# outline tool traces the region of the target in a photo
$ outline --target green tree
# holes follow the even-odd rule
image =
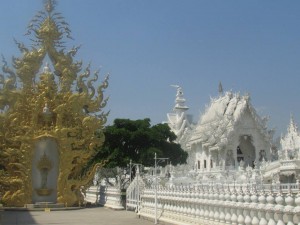
[[[116,119],[113,125],[108,126],[104,129],[105,141],[103,145],[94,158],[94,161],[99,161],[108,160],[105,167],[109,168],[120,167],[125,167],[131,160],[135,163],[140,163],[146,166],[154,166],[154,156],[156,152],[158,157],[169,158],[173,165],[181,164],[185,163],[188,155],[181,147],[178,143],[175,143],[176,135],[172,132],[167,124],[158,124],[151,127],[150,120],[147,118],[142,120]]]

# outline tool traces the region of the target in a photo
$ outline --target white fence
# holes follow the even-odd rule
[[[154,220],[157,214],[157,220],[179,225],[189,224],[218,225],[228,224],[233,225],[286,225],[300,224],[300,199],[299,184],[255,185],[243,185],[203,184],[198,186],[188,187],[179,186],[171,188],[159,188],[157,191],[157,213],[155,213],[155,188],[145,189],[141,197],[141,204],[138,212],[140,216],[150,218]]]
[[[87,188],[86,194],[85,201],[94,204],[100,205],[111,208],[116,209],[124,209],[122,196],[122,192],[118,186],[101,185],[99,186],[91,186],[88,190]]]
[[[142,178],[138,172],[134,179],[129,186],[126,191],[126,210],[133,210],[138,211],[138,210],[140,203],[140,197],[143,192],[145,188],[145,184]]]

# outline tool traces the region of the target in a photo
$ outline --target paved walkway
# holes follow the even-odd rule
[[[55,211],[48,212],[40,211],[0,211],[0,225],[128,225],[147,225],[154,224],[154,222],[148,221],[143,219],[139,219],[135,213],[130,211],[120,210],[122,211],[117,211],[102,207],[98,207],[96,208],[89,208],[77,210]]]

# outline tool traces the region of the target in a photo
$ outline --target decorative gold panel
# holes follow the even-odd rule
[[[45,10],[37,13],[28,28],[28,34],[32,41],[32,47],[25,47],[23,43],[15,42],[23,55],[18,58],[13,58],[11,69],[3,57],[3,74],[0,74],[0,178],[0,190],[3,203],[8,206],[22,206],[27,203],[31,203],[33,191],[31,173],[33,166],[43,168],[43,165],[32,165],[35,141],[42,137],[51,137],[58,143],[59,159],[59,172],[57,184],[57,202],[66,204],[70,206],[78,203],[83,200],[79,190],[91,181],[97,165],[90,167],[87,172],[83,174],[83,169],[96,152],[94,147],[99,147],[104,141],[102,130],[108,114],[102,111],[106,104],[108,99],[103,97],[103,91],[108,87],[108,75],[98,87],[94,85],[98,79],[99,70],[91,75],[89,64],[85,69],[82,69],[82,62],[74,61],[74,57],[79,47],[74,47],[68,52],[63,45],[63,40],[70,38],[70,31],[67,24],[60,13],[54,11],[54,1],[50,0],[45,3]],[[47,168],[51,169],[51,163],[47,162]],[[41,194],[48,195],[45,191],[41,190]]]

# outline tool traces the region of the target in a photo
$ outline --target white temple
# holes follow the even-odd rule
[[[229,92],[220,95],[216,98],[212,98],[210,104],[206,109],[204,114],[200,118],[196,126],[192,126],[191,120],[187,120],[186,110],[189,108],[184,105],[185,101],[183,94],[182,88],[178,87],[174,110],[175,113],[167,113],[168,123],[171,129],[178,137],[178,142],[181,143],[183,148],[194,153],[195,160],[192,166],[196,170],[200,170],[205,169],[209,170],[217,166],[236,166],[241,161],[245,161],[244,166],[253,166],[254,161],[261,161],[263,157],[266,160],[271,158],[272,135],[274,131],[266,129],[267,118],[262,118],[257,114],[255,109],[251,104],[249,95],[240,96],[240,94]],[[207,167],[204,166],[204,160],[207,160]]]
[[[157,177],[153,185],[144,189],[138,202],[138,212],[139,216],[174,224],[205,224],[218,225],[222,224],[245,225],[289,225],[300,224],[300,160],[299,156],[300,142],[300,136],[295,123],[292,117],[286,136],[281,137],[281,147],[273,145],[273,131],[267,128],[267,118],[261,118],[251,104],[249,95],[242,95],[230,92],[224,93],[221,83],[219,89],[219,96],[211,99],[210,103],[194,127],[191,122],[187,123],[187,109],[183,95],[182,88],[177,87],[176,103],[173,114],[168,114],[168,123],[170,127],[178,136],[178,141],[184,150],[189,153],[189,158],[186,166],[177,166],[171,170],[171,178],[166,182],[161,182],[157,186]],[[163,181],[163,177],[159,179]]]
[[[237,93],[224,92],[220,83],[218,97],[212,98],[209,105],[196,124],[192,123],[191,116],[187,115],[188,109],[182,88],[178,86],[173,112],[167,114],[167,122],[171,129],[177,136],[177,142],[181,144],[182,148],[189,153],[187,164],[174,167],[168,166],[171,176],[165,176],[160,167],[160,173],[137,175],[131,182],[126,191],[126,202],[122,200],[120,187],[116,186],[93,186],[87,191],[86,200],[109,207],[118,208],[125,207],[129,210],[135,210],[139,217],[154,220],[156,225],[159,221],[170,224],[183,225],[207,224],[214,225],[228,224],[237,225],[289,225],[300,224],[300,135],[292,116],[286,135],[282,136],[280,142],[281,147],[273,145],[273,131],[267,128],[267,118],[261,118],[251,104],[249,95],[241,95]]]
[[[300,136],[297,130],[297,127],[292,117],[287,135],[281,138],[281,142],[282,150],[277,153],[278,146],[275,147],[273,140],[274,131],[267,128],[268,117],[264,118],[260,117],[252,105],[249,94],[241,95],[238,93],[224,92],[221,83],[219,86],[219,96],[212,98],[204,113],[200,117],[196,125],[192,123],[191,118],[187,113],[188,110],[181,86],[176,86],[177,92],[173,112],[167,114],[168,122],[171,129],[177,136],[177,140],[181,145],[183,149],[189,153],[189,157],[187,161],[187,165],[178,167],[173,170],[173,182],[177,183],[188,182],[201,182],[207,180],[218,180],[227,179],[229,174],[237,181],[243,182],[246,172],[255,168],[265,182],[270,182],[275,179],[282,182],[288,180],[280,175],[279,165],[282,160],[289,160],[298,158],[298,152],[300,148]],[[193,178],[187,180],[182,178],[183,175],[188,176]],[[295,167],[289,167],[294,171],[299,170]],[[280,161],[275,161],[278,157],[279,152]],[[180,181],[176,182],[176,177]],[[273,170],[277,167],[277,171]],[[292,180],[296,180],[293,176]]]

